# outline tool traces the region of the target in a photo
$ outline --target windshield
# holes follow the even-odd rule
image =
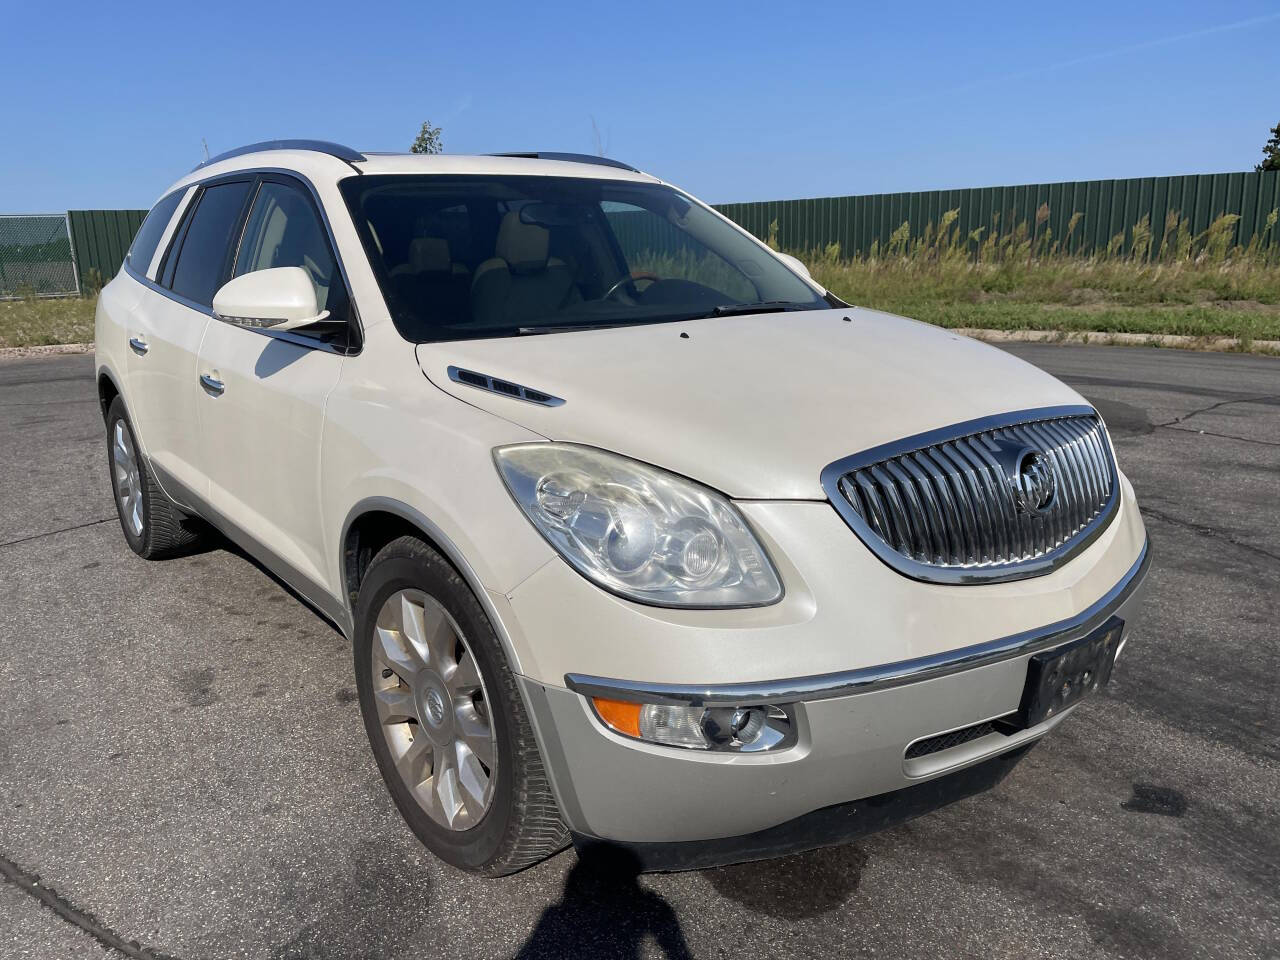
[[[673,188],[656,184],[551,177],[366,175],[343,180],[341,188],[398,329],[407,339],[418,342],[549,333],[568,329],[652,323],[758,310],[818,309],[829,306],[816,292],[752,239]]]

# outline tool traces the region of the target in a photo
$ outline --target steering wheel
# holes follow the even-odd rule
[[[639,292],[635,290],[634,283],[639,280],[647,280],[651,282],[656,282],[663,279],[656,274],[646,271],[634,271],[623,277],[613,284],[601,299],[608,299],[614,295],[617,291],[625,285],[631,286],[634,294]]]

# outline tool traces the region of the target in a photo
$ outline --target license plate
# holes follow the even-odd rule
[[[1025,686],[1017,720],[1020,728],[1032,727],[1054,716],[1108,683],[1123,630],[1123,621],[1113,616],[1109,621],[1088,635],[1066,645],[1036,654],[1030,658]]]

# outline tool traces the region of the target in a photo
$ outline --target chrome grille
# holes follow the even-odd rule
[[[948,582],[1007,580],[1044,574],[1082,548],[1103,528],[1113,512],[1117,483],[1114,462],[1102,422],[1090,407],[1071,407],[1032,411],[967,423],[878,448],[833,464],[823,472],[824,488],[847,521],[885,562],[918,579]]]

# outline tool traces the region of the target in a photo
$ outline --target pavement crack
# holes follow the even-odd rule
[[[1230,404],[1259,402],[1264,401],[1271,401],[1280,399],[1280,395],[1273,394],[1223,400],[1214,403],[1206,407],[1194,410],[1168,421],[1153,425],[1157,427],[1171,427],[1197,415],[1209,412]]]
[[[1194,427],[1186,427],[1159,425],[1163,428],[1185,433],[1202,435],[1270,446],[1280,446],[1280,442],[1219,433],[1213,431],[1201,430]]]
[[[175,960],[171,956],[142,945],[135,941],[125,939],[89,913],[79,908],[53,888],[42,883],[40,877],[25,870],[4,855],[0,853],[0,875],[16,888],[30,896],[64,920],[88,934],[101,944],[133,960]]]
[[[31,535],[0,543],[0,548],[12,546],[64,533],[82,529],[110,522],[118,518],[112,516],[54,530]]]
[[[88,404],[100,402],[92,398],[84,398],[86,399],[62,400],[20,401],[0,403],[0,408],[57,405]]]
[[[1148,505],[1143,503],[1140,510],[1143,517],[1149,517],[1234,546],[1280,563],[1280,555],[1234,538],[1204,525],[1180,519],[1172,516]]]

